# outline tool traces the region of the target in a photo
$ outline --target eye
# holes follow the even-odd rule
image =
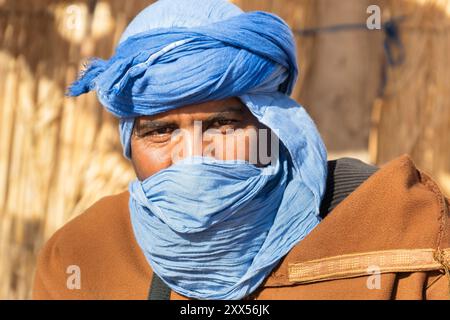
[[[149,139],[154,142],[164,142],[170,139],[172,134],[175,129],[174,127],[170,126],[166,126],[158,128],[146,131],[142,130],[144,131],[142,133],[138,133],[138,136],[142,138]]]
[[[146,133],[145,135],[154,135],[152,136],[159,135],[170,134],[173,130],[173,128],[169,127],[163,127],[161,128],[157,128],[159,129],[152,130]]]
[[[211,127],[219,128],[220,127],[234,125],[239,122],[238,120],[234,119],[218,119],[214,121],[213,121],[210,126]]]

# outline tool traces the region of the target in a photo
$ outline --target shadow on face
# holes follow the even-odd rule
[[[245,160],[258,166],[267,165],[270,159],[271,135],[270,129],[260,123],[257,119],[237,97],[198,104],[189,105],[152,116],[143,116],[135,118],[131,141],[131,160],[138,179],[142,181],[161,170],[165,169],[183,158],[194,155],[210,156],[220,160]]]

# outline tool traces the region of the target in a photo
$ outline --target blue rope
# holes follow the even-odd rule
[[[369,30],[366,23],[349,23],[322,27],[299,29],[294,29],[294,34],[301,36],[314,36],[321,33],[331,33],[356,30],[375,31],[383,31],[385,35],[384,48],[388,64],[392,66],[396,66],[402,64],[405,59],[405,52],[403,44],[401,40],[399,29],[399,24],[405,20],[408,16],[399,16],[388,20],[381,25],[381,29]]]

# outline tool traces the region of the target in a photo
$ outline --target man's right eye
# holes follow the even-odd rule
[[[170,126],[165,126],[167,127],[161,127],[153,129],[142,130],[138,130],[136,131],[136,135],[141,138],[147,138],[157,142],[161,141],[165,141],[170,138],[175,128],[174,128]]]
[[[154,136],[158,135],[171,134],[173,130],[173,128],[169,127],[163,127],[161,128],[155,129],[147,132],[145,135],[149,135]]]

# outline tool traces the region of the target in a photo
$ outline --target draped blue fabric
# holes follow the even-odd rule
[[[138,242],[145,250],[146,256],[155,272],[175,291],[189,297],[201,299],[238,299],[246,296],[256,289],[282,257],[320,222],[319,217],[312,212],[314,195],[304,185],[292,179],[287,151],[282,147],[277,163],[263,168],[259,168],[244,161],[220,160],[198,157],[187,158],[141,182],[137,181],[130,183],[130,191],[134,200],[130,202],[131,208],[131,219]]]
[[[221,161],[204,157],[192,157],[171,166],[142,181],[136,179],[130,182],[130,215],[136,238],[154,272],[174,290],[189,297],[204,299],[239,299],[254,291],[289,250],[309,233],[319,222],[319,207],[325,191],[327,171],[327,153],[317,128],[303,107],[289,97],[297,78],[295,42],[291,31],[282,19],[272,14],[258,11],[246,13],[225,0],[160,0],[143,10],[127,27],[113,56],[109,60],[92,59],[86,69],[69,89],[69,95],[76,96],[94,89],[102,105],[120,120],[119,127],[124,156],[131,160],[132,153],[130,142],[134,118],[143,115],[154,115],[186,105],[238,96],[256,118],[275,132],[282,143],[278,162],[262,169],[244,161]]]

